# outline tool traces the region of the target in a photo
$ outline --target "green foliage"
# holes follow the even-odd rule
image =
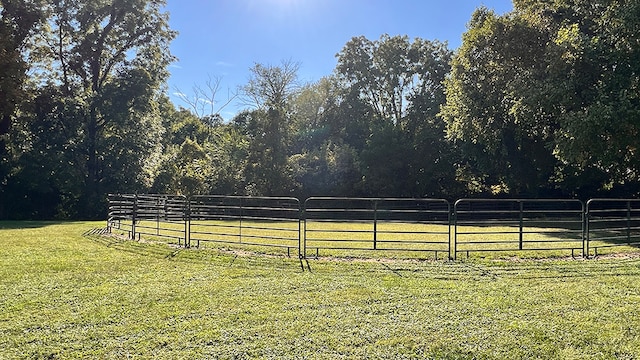
[[[640,5],[637,1],[621,2],[602,1],[597,3],[579,2],[573,6],[562,4],[549,10],[550,14],[566,13],[568,19],[560,22],[554,43],[563,60],[565,75],[551,80],[564,86],[570,96],[564,99],[556,113],[562,126],[557,138],[557,155],[563,160],[576,163],[583,167],[593,166],[607,173],[613,183],[637,182],[640,166],[636,152],[639,144],[637,135],[640,124],[640,66],[636,60],[640,54],[639,36],[640,24],[638,18],[640,14]]]
[[[278,108],[271,108],[267,110],[255,110],[247,114],[240,114],[248,120],[245,134],[249,140],[248,157],[246,164],[245,174],[247,183],[246,191],[248,195],[267,196],[285,196],[291,194],[293,187],[291,176],[291,169],[288,165],[289,133],[288,127],[290,120],[289,114],[284,109]]]
[[[210,152],[212,160],[212,173],[209,179],[210,187],[210,193],[214,194],[233,195],[243,195],[245,192],[246,181],[244,172],[246,168],[249,154],[250,144],[248,137],[243,134],[235,127],[231,125],[227,125],[218,127],[213,143],[210,146]]]
[[[500,16],[482,7],[473,14],[461,46],[455,53],[438,41],[384,35],[373,41],[362,36],[353,38],[338,52],[334,74],[303,86],[297,81],[300,64],[286,60],[275,66],[256,63],[242,94],[249,107],[227,122],[212,109],[206,117],[198,99],[215,100],[218,80],[206,82],[211,95],[198,88],[191,111],[175,108],[163,91],[172,57],[167,46],[177,34],[168,27],[168,14],[162,12],[164,0],[24,1],[0,0],[0,218],[95,218],[104,216],[107,192],[167,192],[185,194],[286,195],[304,198],[311,195],[433,197],[454,198],[481,193],[533,197],[618,195],[628,197],[639,193],[640,61],[640,5],[638,1],[516,0],[513,12]]]
[[[371,41],[363,37],[353,38],[338,55],[338,64],[336,69],[341,81],[371,109],[368,114],[368,136],[360,157],[361,170],[363,175],[362,188],[364,194],[375,196],[449,196],[457,193],[453,161],[453,148],[446,142],[443,121],[436,116],[445,99],[443,82],[449,71],[449,64],[452,54],[443,43],[417,39],[412,42],[406,37],[383,35],[378,41]]]
[[[24,104],[17,112],[20,122],[9,135],[12,171],[4,181],[12,191],[8,196],[18,201],[15,206],[25,211],[10,212],[8,216],[47,217],[103,217],[105,209],[105,195],[110,192],[139,191],[148,188],[157,162],[163,130],[158,105],[160,87],[168,75],[166,67],[172,59],[168,51],[168,42],[176,35],[167,28],[167,16],[160,12],[162,1],[112,1],[81,3],[74,1],[57,1],[42,7],[46,18],[40,32],[28,38],[29,52],[36,77],[30,79],[34,102]],[[37,205],[38,194],[49,200]],[[14,47],[15,52],[26,56],[22,48]],[[46,212],[37,209],[41,207],[51,209]],[[3,21],[10,18],[3,14]]]
[[[285,60],[280,66],[268,66],[257,64],[251,69],[252,75],[244,89],[245,95],[258,109],[242,115],[245,128],[246,134],[250,140],[249,144],[247,166],[245,172],[247,184],[246,190],[249,195],[289,195],[293,190],[293,183],[291,177],[291,169],[287,162],[291,138],[292,117],[290,102],[297,92],[297,72],[300,65]]]
[[[359,155],[369,133],[369,107],[365,104],[348,89],[344,88],[336,77],[326,77],[315,83],[306,85],[294,99],[292,105],[293,121],[292,136],[293,140],[288,161],[293,171],[292,175],[296,183],[296,196],[303,198],[314,195],[348,196],[358,194],[362,176],[359,161]]]
[[[5,204],[10,204],[15,200],[10,198],[11,192],[7,191],[8,181],[15,171],[14,150],[9,138],[9,134],[12,123],[15,119],[16,108],[27,98],[25,88],[26,74],[29,67],[22,54],[27,47],[29,38],[37,28],[42,19],[41,1],[25,1],[3,0],[0,3],[0,218],[5,218],[8,211]]]
[[[300,188],[296,194],[299,198],[304,199],[311,196],[351,196],[359,191],[357,187],[361,180],[361,175],[358,162],[359,158],[356,149],[342,142],[335,143],[331,140],[327,140],[316,148],[307,149],[300,153],[290,156],[289,163],[293,170],[293,175]]]
[[[194,195],[207,194],[209,189],[207,181],[211,174],[211,160],[203,147],[193,140],[186,138],[184,142],[179,146],[173,146],[168,149],[162,162],[154,186],[154,190],[161,193],[170,193],[190,196]]]
[[[257,63],[250,69],[251,73],[251,77],[243,89],[246,101],[259,108],[266,109],[283,109],[287,107],[291,98],[296,92],[299,64],[291,61],[282,61],[281,66],[265,65]]]
[[[468,166],[484,178],[485,184],[504,187],[513,194],[541,195],[557,189],[566,194],[592,196],[594,190],[606,190],[616,185],[637,183],[637,116],[640,110],[638,99],[638,63],[634,60],[638,55],[638,2],[584,1],[524,1],[516,1],[514,13],[498,16],[483,8],[475,12],[463,39],[463,44],[454,58],[451,76],[447,81],[447,102],[441,112],[448,125],[448,134],[463,150]]]
[[[418,39],[410,42],[407,36],[393,36],[383,35],[378,41],[371,41],[362,36],[351,39],[337,56],[338,60],[336,71],[342,80],[356,89],[372,108],[379,119],[391,121],[400,124],[404,122],[408,107],[407,102],[422,97],[430,96],[442,99],[438,94],[441,89],[441,83],[448,71],[448,64],[451,54],[444,44]]]
[[[174,193],[187,195],[208,194],[217,194],[240,195],[244,194],[245,188],[244,170],[247,162],[249,142],[247,137],[233,124],[211,124],[205,123],[205,119],[198,118],[189,111],[182,109],[175,111],[170,107],[166,111],[165,126],[169,128],[164,137],[164,148],[158,165],[154,171],[154,182],[150,189],[154,193]]]
[[[463,45],[454,58],[451,77],[447,79],[447,101],[441,113],[448,124],[448,135],[461,146],[468,162],[482,174],[489,174],[488,185],[503,185],[513,194],[539,195],[550,184],[556,162],[549,147],[551,129],[555,127],[552,118],[544,112],[540,113],[540,106],[536,102],[542,98],[540,91],[544,88],[537,80],[543,78],[549,66],[543,51],[549,37],[520,18],[507,16],[500,17],[485,9],[479,9],[474,14],[463,40]]]
[[[24,84],[26,80],[26,71],[30,68],[23,57],[23,53],[28,43],[28,39],[44,16],[41,8],[42,2],[38,0],[29,1],[3,0],[0,3],[0,136],[8,133],[15,110],[24,95]],[[4,142],[0,143],[0,151],[3,151]]]

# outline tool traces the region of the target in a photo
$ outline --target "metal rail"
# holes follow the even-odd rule
[[[329,252],[357,250],[408,252],[433,252],[438,259],[438,254],[450,254],[450,207],[448,201],[440,199],[351,198],[313,197],[306,200],[304,204],[304,252],[315,251],[317,257],[321,249]]]
[[[578,250],[584,255],[584,205],[580,200],[534,199],[459,199],[454,205],[454,245],[453,258],[457,258],[457,253],[485,252],[562,251],[570,251],[573,257]]]
[[[300,223],[300,204],[298,199],[283,197],[253,197],[231,196],[197,196],[191,199],[190,208],[190,224],[189,228],[190,238],[198,247],[203,243],[209,242],[256,246],[274,247],[286,249],[288,255],[291,256],[291,250],[295,250],[299,256],[302,252],[300,246],[300,236],[301,232]]]
[[[546,252],[560,255],[569,251],[573,257],[577,252],[586,257],[598,254],[600,248],[640,247],[640,199],[591,199],[585,204],[578,200],[540,199],[459,199],[453,207],[444,199],[311,197],[301,206],[299,199],[283,197],[199,196],[188,199],[184,196],[157,194],[110,194],[107,227],[110,231],[115,228],[132,239],[144,237],[163,239],[183,247],[198,246],[204,243],[234,244],[240,246],[282,248],[289,256],[293,250],[299,257],[318,256],[320,252],[350,256],[356,251],[393,252],[422,252],[433,253],[436,259],[445,254],[450,259],[456,259],[459,253],[496,252],[519,254],[530,252]]]
[[[640,199],[592,199],[587,202],[586,218],[587,216],[586,237],[586,252],[587,256],[591,256],[591,250],[594,251],[593,255],[597,256],[599,249],[625,246],[636,247],[640,245]]]
[[[171,243],[175,242],[180,246],[189,247],[187,225],[188,202],[186,196],[158,194],[131,195],[109,194],[109,210],[108,227],[127,231],[129,238],[134,239],[137,235],[138,239],[143,235],[167,240]]]

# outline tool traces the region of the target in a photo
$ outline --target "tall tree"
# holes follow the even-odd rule
[[[554,126],[553,119],[549,114],[539,111],[539,102],[542,98],[542,85],[538,80],[544,77],[549,64],[545,54],[545,47],[549,40],[549,35],[531,26],[524,18],[506,16],[500,17],[486,8],[481,8],[474,13],[468,29],[463,38],[463,44],[454,58],[451,76],[447,80],[447,101],[441,112],[448,125],[449,135],[465,153],[467,164],[461,164],[461,170],[473,169],[471,178],[483,179],[487,187],[493,187],[494,191],[505,191],[520,195],[535,195],[547,188],[554,173],[555,160],[549,146],[550,137]]]
[[[353,96],[351,89],[345,88],[335,76],[321,78],[318,82],[305,85],[292,102],[292,111],[293,127],[291,153],[289,160],[297,187],[296,195],[302,198],[315,195],[332,196],[359,196],[359,187],[362,176],[359,166],[359,151],[364,145],[369,133],[369,114],[371,109],[357,96]]]
[[[564,1],[546,5],[542,9],[533,7],[533,3],[524,0],[517,4],[525,15],[537,18],[551,30],[553,41],[547,49],[558,61],[554,64],[555,70],[548,79],[548,87],[558,89],[557,104],[550,110],[559,122],[559,129],[556,133],[556,155],[562,162],[574,164],[581,170],[594,168],[608,175],[607,181],[601,185],[606,189],[616,186],[634,184],[636,191],[640,190],[640,159],[638,152],[640,145],[640,48],[640,1],[613,1],[609,0],[583,1]]]
[[[1,0],[0,5],[0,135],[8,134],[13,114],[17,105],[23,96],[24,84],[28,67],[24,54],[29,38],[37,24],[43,19],[43,13],[41,9],[42,1],[36,0],[29,1],[21,0]]]
[[[41,69],[50,84],[60,88],[62,97],[69,103],[74,103],[74,114],[80,121],[74,146],[84,154],[84,162],[75,165],[84,169],[84,182],[78,203],[88,207],[81,212],[89,216],[102,216],[105,192],[122,190],[131,191],[149,184],[144,177],[145,167],[157,148],[158,135],[162,130],[157,105],[160,87],[168,75],[166,68],[173,59],[168,50],[168,43],[176,34],[168,28],[168,15],[160,11],[165,1],[157,0],[97,0],[86,2],[71,0],[57,0],[50,3],[48,9],[50,31],[42,33],[39,44],[41,52],[48,56]]]
[[[251,77],[248,83],[244,88],[245,99],[252,103],[257,109],[248,113],[240,114],[237,120],[245,123],[250,142],[249,155],[246,172],[249,194],[262,195],[289,195],[293,189],[291,174],[291,169],[288,163],[291,124],[292,126],[290,103],[293,96],[297,91],[297,75],[299,64],[289,61],[283,61],[280,66],[276,66],[257,64],[251,69]]]
[[[368,195],[385,196],[444,196],[454,181],[454,168],[450,164],[449,147],[446,143],[443,122],[437,115],[439,107],[444,101],[443,82],[448,72],[451,53],[443,43],[419,39],[411,40],[406,36],[383,36],[374,42],[361,36],[350,40],[339,54],[336,72],[341,80],[373,110],[370,120],[370,135],[361,154],[364,190]]]
[[[28,1],[22,0],[0,0],[0,7],[0,218],[4,218],[5,204],[9,203],[7,196],[7,182],[14,165],[14,156],[10,150],[9,137],[12,122],[15,116],[17,106],[26,99],[25,83],[27,71],[29,67],[24,55],[31,36],[43,18],[43,14],[41,10],[41,1],[37,0]]]

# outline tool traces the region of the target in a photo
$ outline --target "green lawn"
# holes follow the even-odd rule
[[[81,235],[88,229],[104,226],[104,222],[48,223],[0,221],[0,359],[27,358],[225,358],[229,359],[260,358],[358,359],[369,358],[522,359],[631,359],[640,358],[640,257],[629,256],[591,260],[549,260],[493,261],[476,259],[456,262],[404,260],[311,260],[301,263],[296,257],[254,256],[221,248],[183,250],[169,245]]]

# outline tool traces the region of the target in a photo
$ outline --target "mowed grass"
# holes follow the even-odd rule
[[[281,256],[261,256],[221,249],[182,249],[164,244],[82,234],[91,228],[104,226],[104,222],[47,223],[35,222],[0,222],[0,358],[189,358],[257,359],[272,358],[297,359],[431,358],[454,359],[640,359],[640,257],[630,256],[589,260],[550,260],[492,261],[475,259],[455,262],[407,260],[302,260]]]

